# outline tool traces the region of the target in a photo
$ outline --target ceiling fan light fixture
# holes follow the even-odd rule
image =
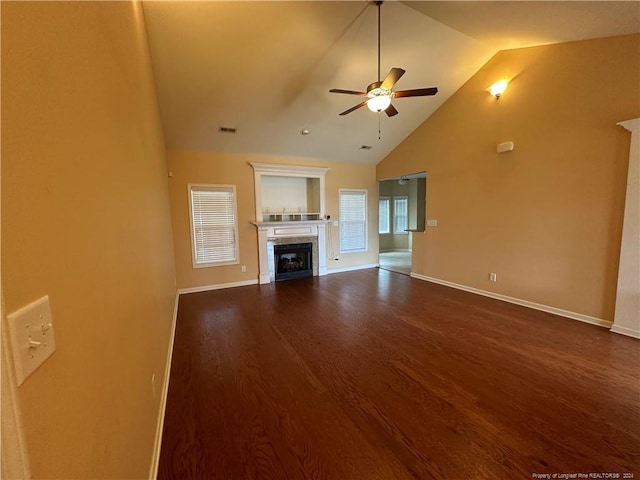
[[[370,84],[365,92],[341,89],[332,89],[328,92],[335,93],[354,95],[362,97],[367,97],[367,99],[352,107],[340,113],[340,117],[346,115],[367,105],[368,109],[376,113],[385,112],[388,117],[393,117],[398,114],[398,110],[390,103],[393,98],[430,96],[435,95],[438,91],[437,87],[395,91],[392,90],[397,81],[405,74],[405,69],[393,66],[385,78],[381,81],[380,68],[380,28],[380,8],[383,0],[376,0],[372,2],[377,6],[378,14],[378,31],[377,66],[378,80]],[[379,129],[379,139],[380,137],[380,127]]]
[[[368,94],[369,99],[367,102],[367,107],[373,112],[380,112],[386,110],[389,106],[391,102],[391,91],[386,89],[378,88],[371,90]]]

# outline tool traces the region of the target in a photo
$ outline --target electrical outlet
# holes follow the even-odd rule
[[[242,265],[241,267],[241,271],[242,273],[246,273],[247,269],[246,270],[246,265]]]
[[[493,282],[497,282],[497,274],[495,273],[490,273],[489,276],[489,280]]]
[[[49,296],[45,296],[7,316],[16,374],[17,385],[21,385],[27,377],[33,373],[55,350],[54,334],[49,300]]]

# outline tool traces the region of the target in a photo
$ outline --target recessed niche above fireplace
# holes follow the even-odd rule
[[[291,221],[320,220],[322,215],[320,204],[320,178],[313,178],[274,176],[262,175],[261,180],[261,199],[262,221]]]
[[[285,222],[318,221],[324,218],[324,206],[325,174],[330,169],[323,167],[314,167],[258,163],[252,162],[255,178],[256,222]]]

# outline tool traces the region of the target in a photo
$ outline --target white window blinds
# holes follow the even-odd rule
[[[234,186],[212,185],[189,185],[193,259],[194,267],[238,263],[237,233],[236,197]]]
[[[401,197],[394,197],[394,234],[409,234],[406,230],[408,227],[408,199],[405,195]]]
[[[367,194],[366,190],[340,190],[339,211],[340,209],[340,253],[363,251],[367,250],[367,227],[366,220]]]
[[[388,197],[381,197],[379,200],[379,234],[386,234],[390,233],[390,201]]]

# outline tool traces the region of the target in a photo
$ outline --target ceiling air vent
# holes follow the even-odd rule
[[[360,148],[360,149],[365,150],[371,150],[373,147],[369,145],[362,145]]]
[[[236,128],[220,126],[218,131],[222,133],[228,133],[235,134],[236,132]]]

